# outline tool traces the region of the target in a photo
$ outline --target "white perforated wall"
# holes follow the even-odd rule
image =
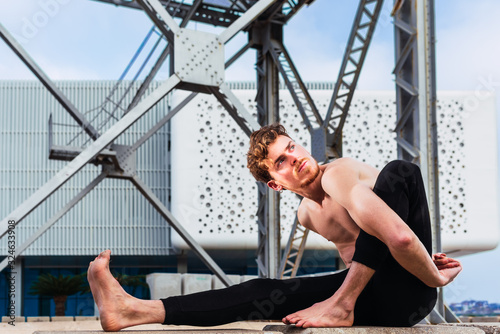
[[[257,194],[255,182],[246,168],[246,154],[248,147],[248,138],[212,95],[200,94],[174,118],[172,124],[172,211],[188,230],[205,248],[255,248],[257,244],[256,222]],[[496,136],[492,142],[490,137],[480,138],[474,133],[475,127],[467,129],[467,122],[482,124],[482,134],[495,135],[494,106],[487,101],[481,101],[481,108],[467,108],[467,101],[471,94],[463,93],[440,94],[438,110],[439,156],[441,216],[443,246],[449,250],[468,249],[474,251],[491,248],[498,242],[498,223],[496,183],[490,182],[496,178],[496,160],[488,159],[488,171],[480,174],[473,173],[475,162],[466,159],[477,152],[479,146],[485,155],[496,156]],[[396,119],[395,95],[391,92],[358,92],[353,99],[343,133],[343,145],[344,155],[369,163],[380,169],[388,162],[398,157],[394,130]],[[309,149],[310,138],[289,93],[283,90],[280,94],[280,109],[281,121],[295,141]],[[477,195],[467,185],[467,179],[476,184],[478,177],[488,175],[490,183],[495,189],[491,194],[487,207],[490,217],[485,221],[478,222],[467,209],[479,204]],[[294,194],[284,191],[281,202],[282,244],[286,244],[299,200]],[[234,90],[246,109],[255,115],[255,90]],[[320,110],[326,110],[331,98],[331,90],[312,90],[311,94]],[[325,247],[328,243],[321,237],[314,235],[308,241],[308,247]],[[183,248],[187,246],[176,234],[173,238],[173,246]],[[172,99],[174,106],[184,93]]]

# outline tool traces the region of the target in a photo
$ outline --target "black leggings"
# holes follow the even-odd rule
[[[256,279],[227,288],[162,299],[166,312],[165,324],[210,326],[239,321],[265,319],[278,320],[287,315],[308,307],[332,296],[342,284],[349,269],[325,276],[288,279],[283,280],[271,279]],[[374,275],[357,300],[354,311],[354,325],[391,326],[412,326],[424,318],[433,308],[437,298],[436,289],[427,286],[400,266],[393,258],[385,244],[362,230],[357,239],[353,260],[376,270]],[[403,219],[422,242],[430,255],[431,249],[431,238],[430,221],[424,187],[419,167],[405,161],[393,161],[384,168],[379,175],[373,191],[383,200]]]

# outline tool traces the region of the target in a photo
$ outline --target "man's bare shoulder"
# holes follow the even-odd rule
[[[358,184],[363,184],[367,186],[372,187],[379,172],[376,168],[366,163],[350,158],[340,158],[328,164],[324,170],[324,174],[322,180],[322,186],[326,193],[332,196],[337,191],[348,191]]]
[[[347,157],[343,157],[335,160],[325,165],[325,171],[324,169],[325,175],[327,172],[333,174],[332,171],[346,169],[354,167],[352,166],[357,166],[362,163],[352,158]]]
[[[327,164],[324,170],[322,181],[323,189],[328,192],[325,186],[327,187],[338,180],[344,180],[350,176],[356,176],[359,171],[360,163],[354,159],[350,158],[339,158],[334,161]]]

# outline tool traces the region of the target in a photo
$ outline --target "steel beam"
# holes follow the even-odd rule
[[[50,180],[33,194],[24,202],[0,222],[0,238],[4,236],[8,230],[8,221],[14,221],[16,225],[53,193],[73,176],[82,168],[120,135],[132,125],[166,95],[176,87],[180,82],[177,76],[172,76],[127,114],[89,146],[79,155],[62,169]]]
[[[327,144],[327,158],[337,158],[342,156],[341,144],[342,138],[342,131],[360,74],[376,26],[383,2],[383,0],[361,0],[359,4],[345,51],[344,56],[339,73],[334,89],[333,95],[322,127],[330,133],[333,131],[333,135],[330,135]],[[374,9],[371,11],[367,8],[374,5]],[[334,110],[338,112],[336,115],[333,114]]]
[[[415,6],[415,0],[407,0],[403,4],[397,3],[398,9],[395,13],[394,19],[395,33],[395,39],[396,65],[394,70],[396,86],[397,126],[396,127],[396,140],[398,143],[398,157],[402,159],[419,163],[420,147],[418,127],[418,107],[419,105],[417,45],[417,20]]]
[[[305,248],[308,234],[310,230],[299,224],[297,215],[296,214],[291,230],[290,234],[280,265],[279,278],[291,277],[290,278],[296,277]]]
[[[437,103],[436,82],[435,47],[434,4],[434,0],[417,0],[417,29],[420,33],[417,36],[418,61],[419,101],[420,155],[421,166],[423,177],[427,182],[427,190],[431,220],[434,224],[434,252],[441,252],[440,225],[439,196],[439,188],[438,155],[436,108]]]
[[[148,140],[152,136],[162,127],[169,122],[172,117],[176,114],[195,97],[199,93],[193,92],[188,96],[180,103],[176,107],[169,111],[169,113],[157,123],[145,134],[136,142],[132,145],[131,149],[134,151]]]
[[[280,39],[282,35],[282,26],[268,22],[261,26],[257,27],[252,35],[253,40],[252,43],[257,49],[257,97],[256,95],[258,123],[262,126],[271,124],[279,121],[279,72],[270,52],[272,39]],[[257,261],[259,272],[259,276],[270,278],[279,278],[280,254],[281,249],[280,240],[280,196],[278,192],[272,190],[264,184],[258,183],[258,209],[257,213],[258,221],[258,238]]]
[[[275,40],[271,40],[271,47],[269,50],[272,57],[281,74],[290,93],[303,119],[308,131],[312,132],[314,122],[316,126],[322,125],[323,121],[315,104],[299,74],[291,58],[283,44]]]
[[[134,108],[140,100],[146,91],[163,64],[167,57],[171,54],[172,50],[171,44],[168,44],[165,48],[148,75],[143,82],[140,87],[137,91],[133,99],[129,105],[125,113]]]
[[[136,174],[131,180],[136,187],[146,198],[150,203],[170,225],[183,239],[217,277],[227,286],[234,285],[222,270],[196,241],[182,226],[151,190]]]
[[[278,0],[260,0],[255,4],[238,19],[234,22],[219,35],[221,42],[225,44],[241,30],[242,30],[247,26],[268,8]]]
[[[24,241],[23,244],[16,248],[16,256],[20,256],[26,249],[42,235],[53,225],[61,218],[75,205],[83,198],[92,190],[103,180],[106,178],[107,174],[104,172],[99,174],[96,178],[83,189],[72,199],[58,212],[52,217],[33,234],[29,236],[29,238]],[[12,260],[8,256],[0,264],[0,273],[8,264],[8,262]]]
[[[13,51],[41,82],[46,88],[63,107],[93,140],[97,139],[99,137],[99,133],[77,109],[71,102],[62,92],[50,79],[9,32],[0,22],[0,36]]]
[[[219,100],[226,108],[230,114],[245,132],[249,136],[254,131],[260,128],[259,124],[258,124],[235,95],[232,92],[227,85],[223,83],[218,89],[213,87],[212,91]],[[224,101],[226,100],[234,107],[232,108]]]
[[[229,10],[227,7],[212,3],[208,4],[202,4],[196,11],[192,18],[193,21],[209,24],[216,26],[228,27],[232,23],[238,19],[244,12],[233,9]],[[189,15],[193,5],[185,4],[180,2],[168,0],[169,1],[163,0],[160,2],[165,5],[167,10],[171,16],[184,18]],[[118,6],[141,10],[143,9],[136,1],[122,0],[93,0],[96,1],[112,4]]]
[[[162,119],[152,128],[135,143],[132,145],[132,149],[135,150],[149,139],[153,135],[163,126],[178,112],[194,98],[199,92],[193,92],[187,97],[173,109]],[[250,44],[247,44],[243,47],[224,64],[226,69],[230,66],[245,52],[250,48]],[[253,118],[246,116],[244,117],[251,119],[254,123],[249,123],[253,129],[257,129],[258,125],[253,119]],[[222,87],[223,92],[227,90],[231,96],[232,94],[228,87]],[[241,104],[235,96],[233,99],[236,103]],[[244,107],[239,109],[248,114],[248,113]],[[245,131],[245,127],[241,129]],[[225,84],[222,85],[225,86]]]
[[[397,113],[398,121],[396,131],[399,157],[419,164],[421,169],[427,196],[432,227],[433,253],[441,251],[440,226],[438,154],[437,138],[436,103],[435,35],[434,30],[434,0],[407,0],[396,2],[393,12],[395,14],[396,64],[395,70],[396,80]],[[440,289],[436,306],[430,317],[432,322],[446,322],[446,316],[443,298],[442,289]]]
[[[158,0],[138,0],[139,3],[148,5],[150,8],[154,10],[155,14],[157,14],[168,27],[172,32],[174,34],[178,31],[180,27],[179,26],[173,19],[163,6]]]
[[[433,242],[433,253],[442,252],[441,239],[440,210],[439,195],[439,173],[436,107],[437,103],[436,82],[435,45],[434,6],[434,0],[417,0],[417,31],[421,33],[417,33],[419,100],[420,157],[420,162],[423,179],[426,183],[427,187],[426,191],[429,205],[429,212],[432,224]],[[436,311],[446,320],[446,316],[443,292],[443,288],[440,288],[436,307]]]
[[[170,15],[166,11],[161,4],[159,6],[156,0],[151,0],[151,4],[148,0],[137,0],[137,1],[155,25],[162,33],[167,39],[169,43],[173,43],[174,38],[173,37],[174,33],[180,28]],[[161,12],[159,14],[158,10]]]
[[[204,0],[195,0],[191,6],[189,10],[186,15],[187,16],[184,16],[182,21],[180,25],[180,28],[185,28],[193,16],[199,8],[203,1]]]
[[[226,69],[231,65],[243,54],[248,50],[250,49],[252,45],[249,43],[248,43],[242,47],[238,52],[229,59],[226,61],[225,66]]]

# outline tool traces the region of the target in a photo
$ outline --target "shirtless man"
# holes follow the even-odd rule
[[[257,279],[224,289],[158,300],[140,300],[127,294],[112,277],[109,271],[110,250],[102,253],[89,265],[88,278],[94,298],[99,308],[103,329],[109,331],[146,323],[181,324],[207,326],[249,319],[281,319],[284,323],[304,327],[324,327],[364,325],[411,326],[425,317],[432,309],[436,300],[436,288],[450,283],[462,269],[459,262],[441,253],[430,256],[431,240],[429,215],[421,175],[416,165],[400,161],[391,162],[381,172],[366,164],[345,157],[320,167],[305,149],[292,140],[281,125],[274,124],[252,133],[247,165],[254,177],[276,191],[289,190],[304,197],[297,213],[301,224],[335,243],[341,257],[349,269],[332,275],[284,280]]]

